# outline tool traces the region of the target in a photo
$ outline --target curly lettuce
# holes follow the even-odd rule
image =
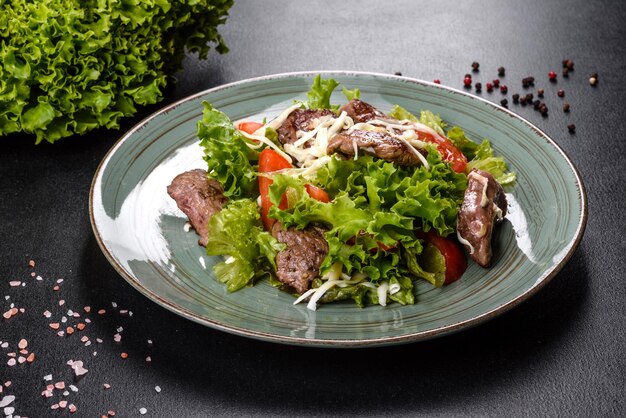
[[[205,58],[212,47],[222,54],[228,50],[216,27],[224,23],[233,0],[129,0],[125,1],[103,0],[41,0],[36,2],[23,0],[0,0],[0,116],[0,136],[21,132],[35,135],[37,144],[44,140],[52,143],[61,138],[76,134],[82,134],[99,127],[118,128],[120,119],[135,114],[138,106],[153,104],[160,101],[169,76],[181,67],[186,50],[197,53],[200,58]]]

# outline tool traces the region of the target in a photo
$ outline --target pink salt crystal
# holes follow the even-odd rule
[[[18,348],[23,349],[25,349],[28,345],[28,343],[26,339],[21,339],[18,344]]]
[[[63,389],[65,388],[65,384],[64,381],[59,381],[54,384],[54,387],[57,389]]]
[[[86,336],[82,336],[84,337],[81,337],[81,342],[83,342],[83,343],[88,341],[90,339]]]
[[[147,357],[146,357],[145,361],[147,362],[151,362],[151,357],[149,356]]]
[[[50,408],[54,410],[58,409],[59,408],[59,404],[52,404]]]
[[[9,284],[12,287],[17,287],[21,285],[21,281],[10,281]]]
[[[60,402],[59,400],[59,404],[60,408],[65,408],[67,405],[67,401],[65,400],[61,400]]]
[[[35,266],[35,261],[31,259],[28,263],[29,267],[34,268]]]
[[[121,340],[121,335],[118,333],[114,335],[114,341],[119,343]]]
[[[25,362],[26,360],[26,358],[22,356],[19,356],[18,359],[18,363],[21,364]]]
[[[109,389],[111,387],[110,384],[106,383],[103,384],[104,389]]]
[[[12,383],[12,381],[6,381],[4,384],[5,387],[10,387]]]
[[[50,318],[52,314],[51,313],[50,311],[46,310],[43,314],[46,318]]]
[[[75,413],[77,410],[76,406],[74,404],[70,404],[68,408],[70,412],[71,413]]]
[[[16,362],[15,358],[11,358],[7,361],[7,365],[9,366],[13,366],[17,363]]]
[[[91,308],[90,306],[85,306],[84,309],[85,312],[88,313],[90,312]]]
[[[63,300],[59,300],[59,306],[63,306],[65,304],[65,300],[61,299]]]
[[[46,390],[51,391],[55,390],[54,389],[54,385],[53,384],[49,384],[46,386]]]
[[[100,309],[98,312],[99,315],[102,315],[106,313],[106,310],[104,309]]]

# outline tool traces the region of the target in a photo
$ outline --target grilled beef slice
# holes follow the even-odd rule
[[[389,119],[386,115],[371,105],[358,99],[352,99],[345,105],[339,111],[346,111],[347,115],[356,123],[366,122],[373,119]]]
[[[416,166],[421,164],[421,161],[413,152],[406,143],[384,132],[369,131],[356,129],[354,130],[341,132],[332,137],[328,145],[327,150],[328,154],[340,153],[348,157],[353,157],[355,152],[355,143],[357,148],[363,152],[396,164],[402,166]]]
[[[457,220],[457,235],[474,261],[483,267],[490,267],[492,256],[491,241],[494,225],[503,219],[507,211],[507,203],[505,194],[501,186],[492,175],[484,171],[473,169],[468,176],[468,186],[465,192],[464,199]]]
[[[298,139],[296,134],[298,130],[307,131],[314,129],[313,123],[314,119],[318,119],[325,116],[336,116],[330,109],[296,109],[291,112],[287,118],[277,130],[278,138],[281,144],[293,143]]]
[[[272,235],[280,242],[286,244],[286,248],[276,255],[277,277],[281,282],[294,288],[297,292],[301,294],[307,291],[311,283],[319,274],[319,269],[329,250],[328,244],[324,236],[324,229],[314,226],[310,226],[302,230],[294,228],[284,229],[280,222],[276,222],[272,229]]]
[[[209,179],[205,170],[196,169],[179,174],[174,178],[172,182],[167,188],[168,194],[176,201],[178,208],[186,214],[196,232],[200,237],[199,244],[205,247],[208,241],[208,224],[210,217],[221,210],[228,200],[223,193],[223,188],[219,182],[213,179]]]

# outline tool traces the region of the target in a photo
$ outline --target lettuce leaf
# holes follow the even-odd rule
[[[339,108],[339,105],[330,105],[330,98],[334,89],[340,84],[333,79],[322,79],[319,73],[315,78],[311,87],[307,95],[308,100],[305,106],[310,109],[330,109],[335,110]]]
[[[61,138],[90,131],[99,127],[118,128],[120,119],[137,113],[137,107],[156,103],[162,99],[164,89],[170,78],[181,66],[186,51],[196,52],[200,58],[205,58],[211,47],[224,54],[228,50],[216,27],[224,23],[234,0],[118,1],[86,0],[80,1],[53,0],[1,0],[0,5],[0,118],[0,136],[22,131],[34,135],[37,143],[45,140],[52,143]]]
[[[210,218],[208,229],[208,243],[206,247],[207,254],[213,256],[217,255],[230,256],[227,260],[214,266],[214,270],[219,281],[226,284],[229,292],[236,291],[250,284],[257,278],[271,273],[276,270],[275,260],[276,254],[285,247],[267,232],[263,230],[257,203],[250,199],[239,199],[231,202],[219,212]]]
[[[222,112],[216,109],[208,102],[203,102],[204,107],[202,119],[197,124],[197,135],[200,139],[200,144],[204,149],[204,159],[208,166],[208,175],[221,183],[224,188],[224,194],[230,198],[245,197],[252,197],[258,188],[256,179],[258,166],[253,164],[258,158],[258,152],[250,149],[246,144],[247,140],[234,126],[228,117]]]

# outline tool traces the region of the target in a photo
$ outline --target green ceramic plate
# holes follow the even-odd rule
[[[402,343],[427,339],[474,326],[508,310],[538,291],[558,272],[573,253],[583,234],[587,213],[585,193],[579,174],[562,150],[540,130],[511,112],[481,99],[456,90],[408,78],[369,73],[331,72],[324,75],[332,77],[349,89],[360,87],[364,100],[385,111],[398,104],[413,112],[429,108],[449,123],[461,126],[472,139],[490,138],[497,153],[502,154],[517,174],[517,184],[508,194],[510,212],[496,239],[494,267],[486,270],[472,263],[461,280],[437,290],[425,282],[417,285],[416,305],[371,306],[361,309],[349,302],[321,305],[316,312],[307,310],[305,304],[292,306],[293,298],[263,282],[230,295],[213,277],[212,266],[218,259],[205,255],[193,230],[185,232],[186,219],[166,193],[166,187],[177,174],[193,168],[204,168],[201,149],[195,136],[197,120],[201,118],[203,100],[207,100],[230,116],[233,121],[271,119],[297,99],[304,100],[315,73],[288,73],[252,79],[222,86],[197,94],[165,108],[146,119],[121,138],[109,152],[96,172],[90,195],[90,212],[93,229],[99,245],[115,269],[132,285],[151,300],[189,319],[227,332],[268,341],[302,345],[329,346],[369,346]],[[345,100],[339,91],[333,102]]]

